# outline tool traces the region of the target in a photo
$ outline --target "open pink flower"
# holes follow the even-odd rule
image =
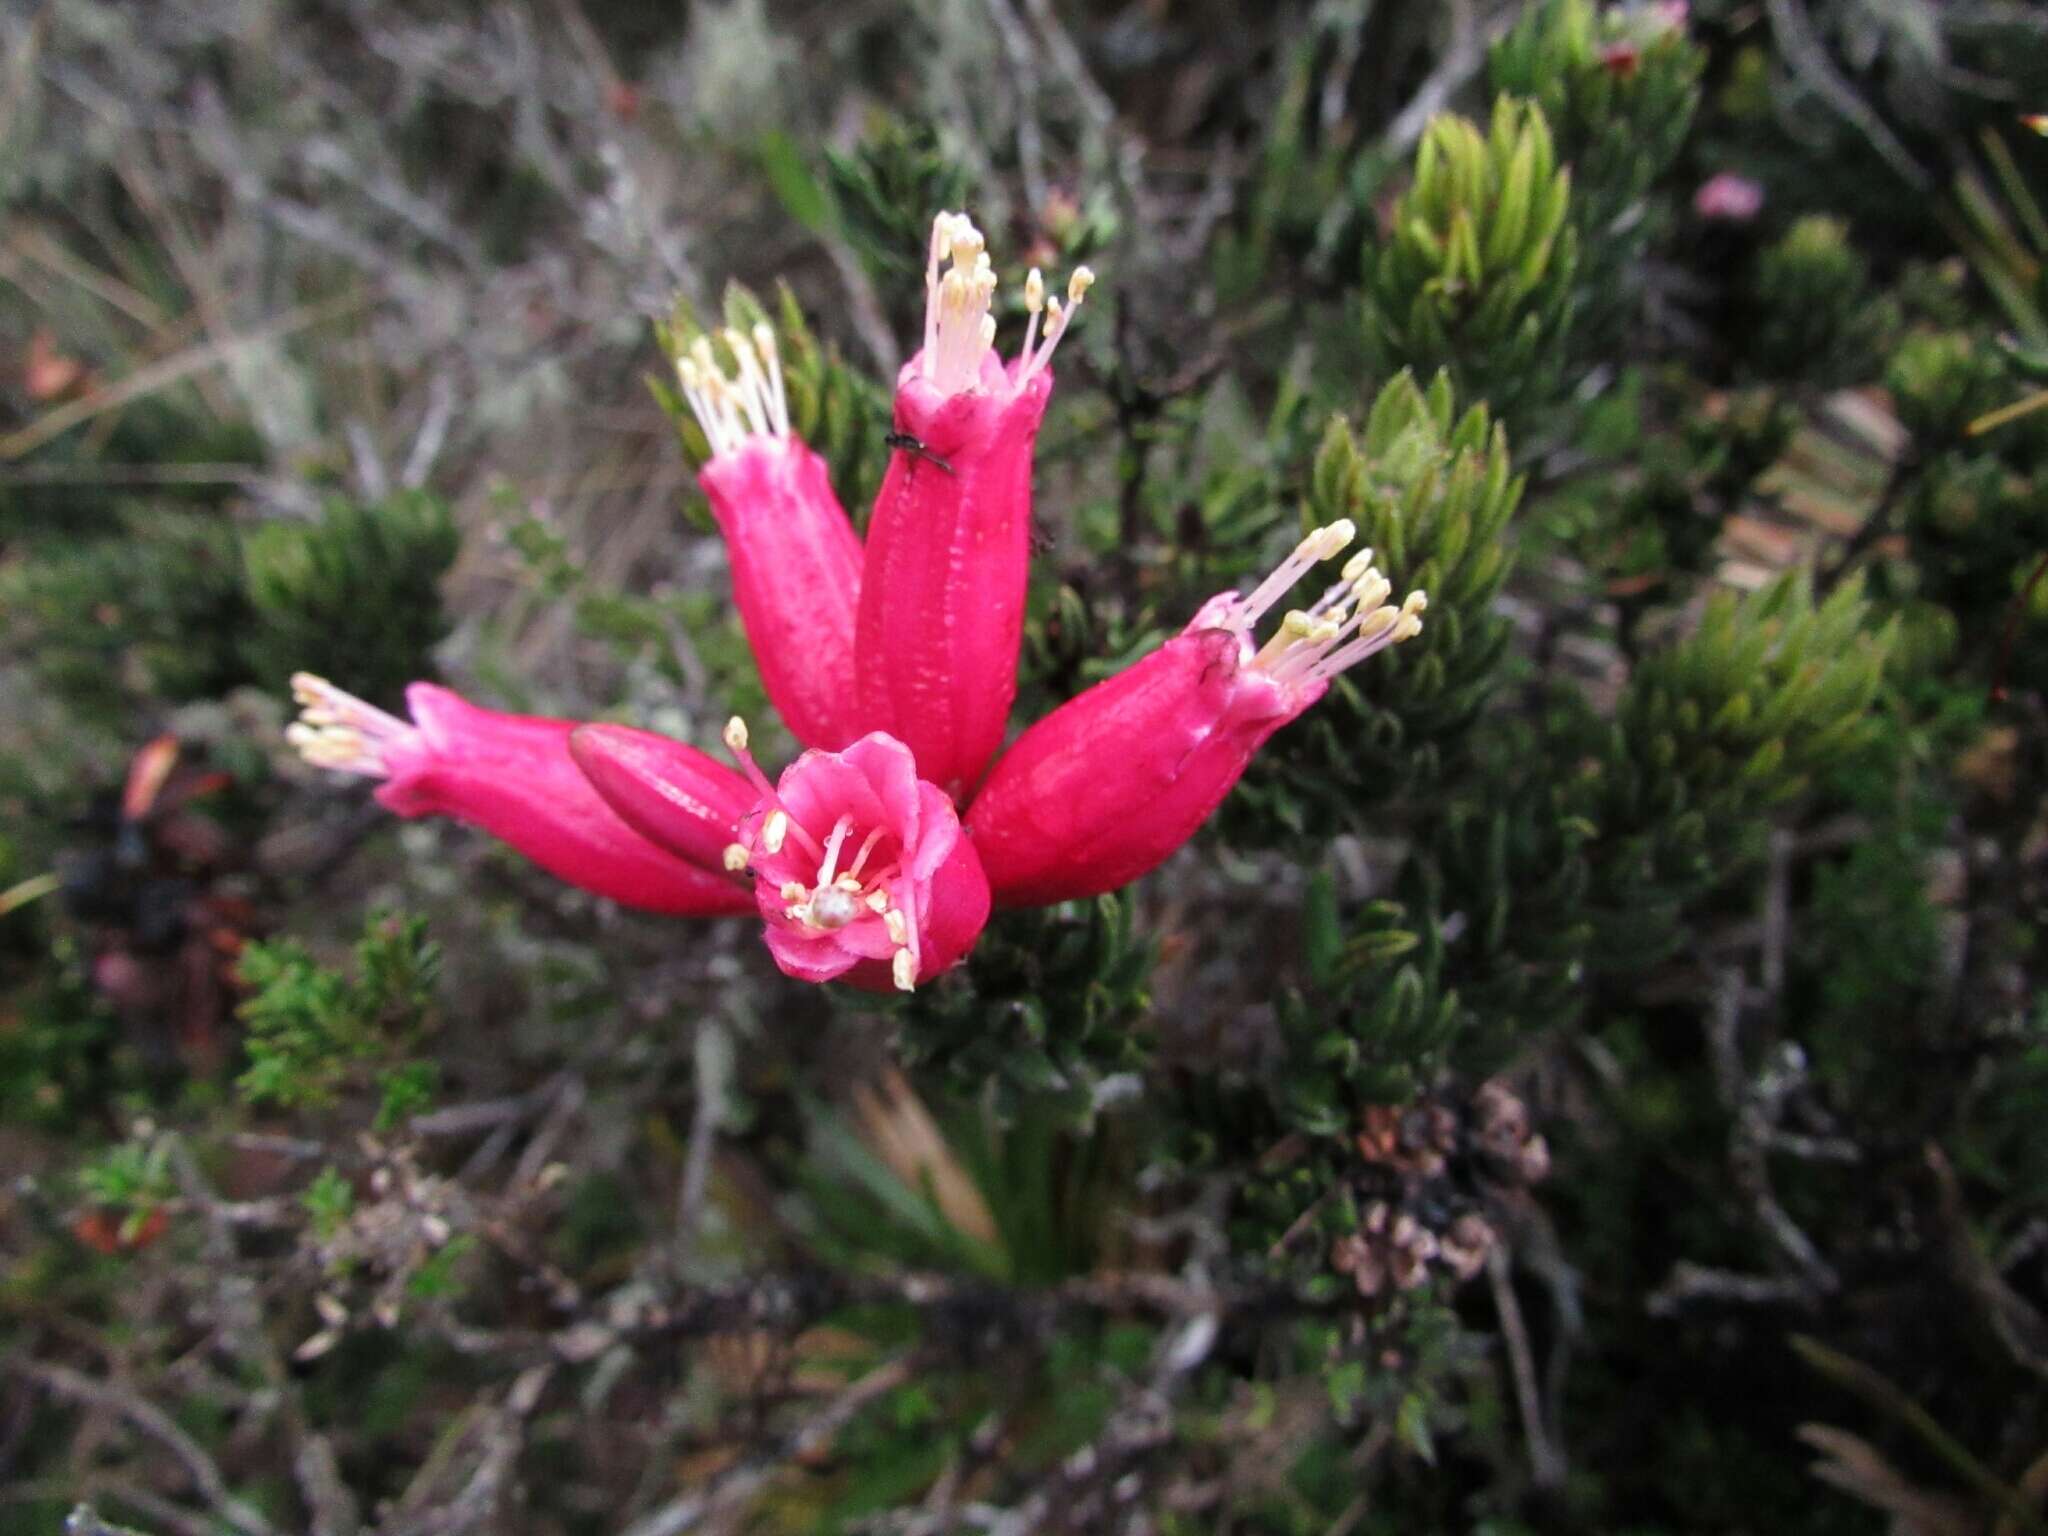
[[[1110,891],[1154,868],[1195,834],[1273,733],[1315,703],[1338,673],[1421,630],[1422,593],[1390,606],[1391,585],[1362,551],[1308,608],[1288,612],[1263,643],[1254,631],[1293,586],[1353,540],[1346,521],[1315,530],[1254,590],[1212,598],[1181,635],[1033,725],[1000,753],[1014,695],[1030,546],[1032,449],[1052,386],[1049,361],[1093,277],[1079,268],[1062,304],[1030,273],[1024,347],[1008,365],[994,355],[993,272],[980,234],[964,215],[940,214],[929,251],[925,345],[897,379],[894,454],[862,550],[816,456],[792,433],[772,336],[723,332],[724,358],[703,338],[678,361],[679,380],[714,449],[701,478],[731,553],[737,603],[770,696],[806,750],[772,784],[752,758],[745,724],[734,718],[724,736],[739,773],[685,744],[632,728],[496,714],[421,683],[408,694],[416,723],[398,720],[309,677],[294,685],[306,712],[290,738],[312,762],[386,780],[377,795],[401,815],[448,814],[499,836],[562,878],[636,906],[690,915],[757,912],[775,964],[797,979],[914,989],[967,955],[995,905],[1046,904]]]
[[[839,752],[806,751],[770,787],[748,753],[744,726],[735,718],[726,739],[762,792],[756,807],[744,819],[729,862],[750,869],[770,951],[785,974],[815,982],[841,979],[879,991],[892,984],[906,991],[951,967],[970,949],[990,914],[989,888],[974,847],[963,835],[951,798],[920,778],[909,749],[884,733],[872,733]]]
[[[1743,223],[1753,220],[1762,209],[1765,194],[1761,183],[1732,172],[1720,172],[1710,178],[1696,190],[1693,200],[1694,211],[1704,219]]]

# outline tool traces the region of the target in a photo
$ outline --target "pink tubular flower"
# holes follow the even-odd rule
[[[1277,633],[1261,647],[1253,640],[1253,627],[1305,573],[1347,546],[1356,530],[1344,520],[1315,531],[1248,597],[1226,592],[1205,605],[1182,635],[1030,726],[999,762],[971,807],[968,822],[998,905],[1039,905],[1111,891],[1151,870],[1189,839],[1231,789],[1263,742],[1322,696],[1331,678],[1366,657],[1419,632],[1425,598],[1413,592],[1399,609],[1384,604],[1392,588],[1362,550],[1312,608],[1287,613]]]
[[[287,735],[313,764],[382,780],[375,798],[403,818],[440,814],[482,828],[568,883],[635,907],[671,915],[707,916],[749,911],[752,898],[727,875],[685,862],[640,836],[614,813],[579,769],[570,751],[571,722],[502,713],[477,707],[435,684],[415,683],[406,690],[411,722],[387,714],[307,673],[292,679],[303,714]]]
[[[1005,366],[992,350],[996,324],[988,310],[997,284],[981,236],[967,216],[942,213],[935,219],[927,266],[924,346],[899,374],[894,414],[898,442],[870,520],[856,637],[858,695],[863,718],[908,745],[923,776],[963,803],[1001,745],[1014,693],[1030,556],[1032,447],[1053,385],[1048,363],[1094,276],[1083,266],[1072,275],[1065,303],[1045,300],[1042,277],[1034,268],[1025,286],[1030,322],[1020,356]]]
[[[972,946],[990,914],[989,888],[974,847],[963,835],[951,799],[920,778],[906,746],[883,733],[869,734],[839,752],[807,751],[771,787],[749,754],[746,727],[737,717],[727,727],[726,742],[761,792],[726,860],[729,867],[751,868],[769,949],[784,973],[813,983],[838,979],[873,990],[911,989],[955,964]]]
[[[773,332],[763,323],[749,336],[730,328],[722,335],[735,372],[724,373],[709,337],[700,337],[678,364],[679,383],[714,452],[699,476],[730,553],[736,603],[770,700],[799,742],[836,749],[861,734],[854,704],[854,627],[862,574],[862,547],[831,486],[823,460],[792,434]]]

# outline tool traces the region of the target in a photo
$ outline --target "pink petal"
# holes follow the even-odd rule
[[[1187,632],[1062,706],[1025,731],[998,763],[971,808],[967,826],[999,905],[1045,904],[1112,891],[1154,868],[1189,839],[1238,780],[1257,747],[1322,693],[1322,687],[1283,690],[1240,664],[1238,640],[1223,630]]]

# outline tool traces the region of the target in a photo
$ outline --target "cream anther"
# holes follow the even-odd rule
[[[997,327],[991,308],[998,281],[982,234],[965,215],[942,211],[934,220],[925,276],[926,308],[921,369],[924,379],[948,395],[981,388],[982,367],[994,344]],[[1055,347],[1095,277],[1090,269],[1080,266],[1069,278],[1064,307],[1058,298],[1048,299],[1043,274],[1034,267],[1023,286],[1029,320],[1011,388],[1020,388],[1049,362]]]
[[[1286,686],[1321,684],[1372,653],[1420,634],[1426,596],[1413,591],[1400,609],[1384,606],[1392,585],[1373,565],[1371,550],[1362,550],[1342,566],[1342,581],[1326,590],[1310,610],[1289,610],[1270,639],[1253,651],[1253,626],[1310,568],[1342,551],[1356,536],[1356,527],[1345,518],[1311,531],[1247,599],[1223,598],[1211,607],[1217,623],[1237,634],[1249,667]]]
[[[303,759],[314,766],[376,778],[388,777],[391,771],[386,752],[418,739],[414,726],[349,694],[316,675],[300,671],[290,678],[294,698],[301,706],[301,717],[285,730],[286,740]]]
[[[732,375],[721,365],[711,335],[699,334],[676,360],[676,369],[681,389],[715,456],[737,451],[753,438],[786,439],[790,431],[786,397],[772,330],[763,321],[746,333],[730,326],[718,334],[732,360]]]

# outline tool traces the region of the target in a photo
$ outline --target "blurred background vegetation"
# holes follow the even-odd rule
[[[2048,1532],[2048,408],[2048,10],[2016,0],[1273,0],[433,0],[12,0],[0,17],[0,1530],[210,1536],[738,1531],[1847,1532],[2006,1536]],[[746,924],[663,924],[565,889],[459,828],[394,822],[285,752],[283,678],[309,666],[380,702],[431,676],[498,706],[636,723],[703,742],[735,710],[772,732],[691,470],[704,444],[667,409],[655,323],[759,305],[781,331],[795,413],[858,518],[881,473],[889,381],[913,338],[930,215],[965,205],[987,232],[1012,302],[1028,265],[1099,271],[1040,441],[1037,560],[1019,715],[1071,696],[1325,519],[1354,517],[1398,585],[1430,589],[1429,626],[1276,738],[1206,834],[1130,892],[996,921],[963,972],[889,1007],[784,982]]]

